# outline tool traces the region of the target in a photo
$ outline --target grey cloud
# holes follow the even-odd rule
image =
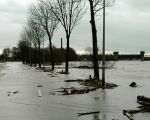
[[[150,13],[149,15],[150,10],[149,5],[150,5],[150,1],[148,0],[116,0],[116,2],[114,6],[106,9],[106,46],[107,50],[112,51],[119,51],[117,50],[124,52],[138,52],[142,50],[150,51],[150,37],[149,33],[150,29]],[[0,48],[2,48],[9,45],[11,47],[16,45],[18,40],[19,40],[19,36],[22,29],[22,28],[26,22],[26,17],[27,7],[29,6],[30,0],[20,1],[22,0],[1,0],[4,1],[2,4],[0,0],[0,13],[1,17],[0,22],[1,27],[0,28]],[[83,50],[88,46],[92,46],[91,26],[89,22],[90,20],[90,16],[91,15],[87,14],[86,15],[79,24],[75,28],[71,36],[70,46],[78,50]],[[58,47],[60,46],[60,38],[63,37],[64,41],[64,48],[66,45],[66,41],[65,34],[64,30],[60,27],[59,28],[55,34],[53,40],[53,44]],[[100,50],[102,47],[102,17],[98,17],[96,18],[97,22],[98,42],[98,43]],[[47,44],[48,46],[48,41]]]
[[[149,5],[150,1],[146,0],[123,0],[120,2],[119,0],[113,8],[109,8],[107,11],[106,23],[106,39],[106,46],[108,50],[113,50],[113,51],[117,50],[127,52],[138,52],[141,50],[150,51],[150,40],[149,42],[150,36],[149,32],[150,30],[150,25],[149,20],[150,22],[150,16],[149,14],[150,10],[147,5]]]
[[[16,46],[17,42],[18,41],[20,36],[20,32],[22,29],[22,28],[26,22],[27,5],[27,3],[25,4],[24,5],[21,1],[17,0],[1,0],[0,3],[0,17],[1,15],[0,24],[0,44],[1,42],[0,46],[0,50],[1,49],[7,46],[13,47],[11,46]]]
[[[25,8],[25,5],[21,4],[20,5],[17,1],[13,0],[6,0],[6,2],[1,4],[0,5],[0,13],[10,13],[21,14],[25,14],[27,12]]]
[[[10,22],[10,23],[15,24],[21,24],[25,23],[26,19],[26,15],[27,11],[26,6],[22,4],[18,4],[20,3],[14,0],[6,0],[4,3],[0,4],[0,15],[2,16],[1,19],[2,17],[1,21],[0,19],[1,23],[6,23],[6,24]]]
[[[150,11],[150,7],[149,7],[150,5],[150,1],[148,0],[127,0],[127,5],[131,7],[130,8],[134,9],[138,11],[150,12],[148,11]]]

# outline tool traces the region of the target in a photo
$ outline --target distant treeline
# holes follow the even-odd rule
[[[34,64],[36,67],[36,64],[39,64],[39,58],[41,63],[42,64],[51,64],[51,60],[50,51],[49,47],[43,49],[42,47],[39,54],[39,50],[36,48],[30,47],[23,44],[24,45],[19,45],[18,43],[18,47],[14,47],[10,49],[11,48],[5,48],[2,55],[0,55],[0,61],[21,61],[26,64]],[[116,55],[112,54],[106,54],[105,58],[106,58],[107,61],[112,61],[112,60],[116,61],[121,60],[140,60],[144,59],[145,60],[150,60],[150,58],[148,57],[144,57],[144,54],[142,50],[140,53],[141,54],[119,54]],[[81,55],[78,55],[74,49],[73,48],[69,48],[69,61],[93,61],[93,55],[89,52]],[[65,62],[65,57],[66,49],[62,48],[57,48],[54,46],[53,45],[52,49],[54,52],[54,58],[55,64],[59,64]],[[98,60],[100,61],[102,60],[102,56],[100,53],[98,56]]]
[[[19,45],[18,43],[18,47],[14,47],[10,49],[11,48],[5,48],[3,51],[2,55],[0,55],[0,61],[21,61],[25,64],[31,64],[36,66],[37,63],[38,65],[40,61],[40,64],[51,64],[51,60],[50,51],[49,47],[43,49],[42,47],[39,54],[39,50],[36,48],[31,47],[31,48],[25,45],[20,43]],[[78,55],[74,49],[72,48],[70,48],[69,51],[69,61],[92,61],[93,59],[93,55],[91,54],[86,54]],[[55,64],[59,64],[65,62],[65,57],[66,49],[62,48],[58,48],[54,46],[53,47],[53,51]],[[108,55],[106,55],[106,60],[114,60],[114,55],[110,54]],[[98,55],[98,60],[102,60],[102,55]]]
[[[35,48],[29,47],[24,44],[18,44],[18,47],[14,47],[11,49],[9,48],[5,48],[3,51],[2,55],[0,55],[0,61],[22,61],[24,64],[28,64],[36,66],[38,64],[50,64],[50,62],[51,60],[49,47],[43,49],[42,47],[40,51],[39,51]],[[53,52],[54,56],[55,64],[59,64],[65,61],[65,56],[66,50],[63,48],[56,48],[54,45],[53,48]],[[70,48],[69,51],[69,59],[70,61],[74,61],[78,60],[78,56],[73,48]]]

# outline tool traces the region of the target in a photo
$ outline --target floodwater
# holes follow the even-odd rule
[[[125,109],[135,109],[138,105],[136,102],[137,95],[142,95],[150,97],[149,90],[150,92],[150,62],[130,61],[120,61],[115,63],[115,67],[112,69],[106,69],[106,80],[115,83],[119,85],[118,88],[105,90],[99,89],[97,91],[88,93],[89,94],[71,95],[65,96],[57,94],[55,95],[49,94],[58,90],[62,87],[64,88],[71,87],[81,87],[76,83],[67,83],[63,80],[80,79],[88,78],[89,75],[93,75],[93,70],[89,69],[80,69],[70,68],[70,75],[62,75],[55,72],[54,73],[44,72],[37,70],[33,67],[26,66],[19,62],[13,63],[0,64],[0,119],[3,120],[128,120],[128,118],[123,115],[122,111]],[[134,115],[134,120],[150,120],[150,113],[140,113]],[[96,111],[100,111],[100,113],[91,115],[80,116],[76,113],[93,112]],[[129,84],[134,81],[138,84],[138,88],[130,88]],[[38,97],[38,93],[39,89],[41,91],[42,97]],[[43,85],[43,87],[37,87],[37,85]],[[60,68],[55,71],[62,71]]]

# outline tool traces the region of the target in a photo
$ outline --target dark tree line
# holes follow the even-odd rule
[[[39,63],[38,59],[40,59],[42,65],[43,64],[51,64],[51,60],[50,51],[49,47],[45,48],[41,48],[41,54],[39,58],[39,54],[37,49],[36,51],[34,47],[30,47],[29,44],[28,45],[25,41],[21,41],[21,39],[18,44],[18,47],[14,47],[10,49],[11,48],[5,48],[3,51],[2,55],[0,55],[0,61],[21,61],[25,64],[32,65],[36,66],[35,67],[40,64]],[[56,64],[59,64],[65,61],[65,54],[66,50],[63,48],[57,48],[54,46],[52,47],[53,53],[53,58]],[[78,60],[78,56],[73,48],[70,48],[69,51],[69,60],[72,61],[76,61]]]
[[[50,60],[51,62],[52,58],[55,62],[55,64],[59,64],[65,61],[65,57],[66,49],[62,48],[57,48],[54,46],[52,47],[53,55],[53,59],[50,55],[50,46],[46,48],[42,48],[38,49],[37,47],[30,47],[30,45],[26,43],[25,45],[25,41],[21,40],[20,40],[18,44],[18,48],[20,49],[22,57],[21,58],[22,62],[25,64],[32,65],[30,66],[34,65],[36,67],[38,63],[39,68],[40,66],[41,68],[41,63],[44,64],[51,64]],[[70,48],[69,52],[70,58],[74,58],[69,60],[77,60],[77,55],[74,49]]]

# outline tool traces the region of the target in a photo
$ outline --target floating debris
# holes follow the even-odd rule
[[[15,94],[19,93],[19,91],[14,91],[13,94]]]
[[[95,89],[97,88],[92,88],[87,87],[83,88],[65,88],[61,91],[57,91],[60,92],[64,93],[62,94],[64,95],[68,95],[81,94],[89,93],[89,92],[97,90]]]
[[[38,97],[42,97],[42,95],[41,90],[38,90]]]
[[[51,77],[58,77],[53,75],[52,75]]]
[[[133,82],[128,86],[133,87],[137,87],[137,84],[134,82]]]
[[[84,80],[79,79],[75,80],[65,80],[65,82],[78,82],[83,86],[85,87],[77,88],[72,87],[70,88],[60,88],[63,89],[59,91],[55,91],[55,93],[59,92],[64,93],[61,95],[68,95],[83,94],[88,93],[94,91],[95,91],[100,88],[107,89],[112,89],[118,86],[118,85],[111,83],[105,83],[105,84],[104,88],[101,83],[101,80],[93,80],[95,79],[88,80]]]
[[[43,85],[37,85],[37,87],[43,87]]]
[[[134,120],[133,115],[128,112],[127,110],[123,110],[123,115],[124,113],[125,117],[126,115],[129,120]]]
[[[7,96],[10,96],[11,92],[7,92]]]
[[[8,96],[19,93],[19,91],[14,91],[12,92],[8,91],[7,93],[7,97]]]
[[[83,82],[85,80],[78,79],[76,80],[65,80],[65,82]]]
[[[77,113],[79,117],[80,116],[92,114],[99,114],[101,112],[99,111],[94,111],[96,112],[91,112],[81,113]]]
[[[49,95],[56,95],[56,93],[54,92],[49,92]]]
[[[123,110],[123,114],[129,118],[129,120],[134,120],[133,116],[134,118],[134,114],[142,112],[142,113],[145,112],[150,112],[150,98],[143,96],[137,96],[137,103],[138,103],[142,106],[136,107],[139,109],[133,110]]]

